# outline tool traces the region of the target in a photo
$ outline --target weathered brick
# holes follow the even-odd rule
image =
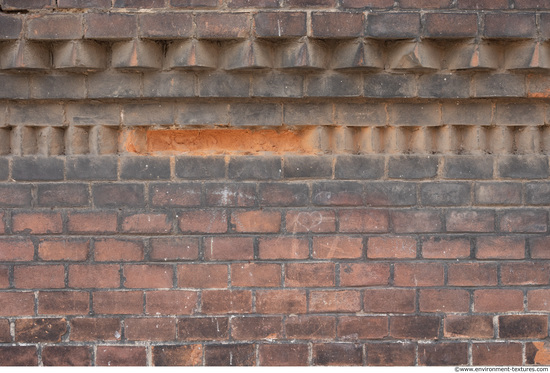
[[[542,182],[535,183],[529,183],[525,184],[525,201],[527,204],[538,205],[546,205],[550,204],[550,184]]]
[[[548,335],[548,315],[505,315],[498,318],[499,324],[499,337],[502,338],[516,339],[527,338],[546,338]]]
[[[237,340],[254,340],[277,339],[281,338],[283,326],[282,317],[235,317],[231,319],[232,337]]]
[[[271,314],[299,314],[306,313],[307,307],[306,292],[302,290],[260,290],[256,291],[256,310],[258,313]]]
[[[320,104],[311,103],[297,104],[289,103],[284,105],[284,117],[283,122],[287,125],[330,125],[334,123],[333,112],[333,105],[320,103]]]
[[[444,266],[440,263],[396,263],[394,266],[394,285],[397,286],[417,287],[428,286],[444,286]]]
[[[63,224],[61,214],[54,212],[20,212],[12,215],[12,229],[14,233],[52,234],[63,232]]]
[[[388,334],[388,317],[380,316],[381,317],[361,316],[344,316],[339,318],[338,329],[337,336],[345,340],[348,339],[352,340],[359,339],[380,339],[386,337]]]
[[[255,205],[256,201],[256,189],[254,184],[241,184],[232,183],[228,184],[206,184],[204,187],[205,201],[208,206],[236,206],[247,207]]]
[[[32,261],[34,256],[34,245],[30,238],[16,237],[0,237],[0,261]]]
[[[444,336],[448,338],[466,338],[485,339],[489,339],[493,337],[493,322],[491,316],[479,315],[471,315],[466,316],[460,315],[446,315],[444,322]]]
[[[118,208],[123,207],[143,207],[145,203],[144,188],[143,184],[96,184],[92,186],[92,190],[94,205],[98,207],[114,207]]]
[[[10,284],[9,277],[9,267],[7,266],[0,266],[0,289],[4,289],[9,288]],[[0,331],[0,335],[2,334]]]
[[[38,364],[37,346],[0,346],[0,366],[37,366]]]
[[[362,365],[363,356],[361,344],[341,343],[328,344],[314,344],[313,347],[312,364],[319,366],[353,366]]]
[[[168,237],[166,238],[152,238],[150,242],[151,249],[150,252],[150,259],[154,261],[170,261],[193,260],[197,259],[199,254],[199,243],[198,238],[188,237],[175,237],[177,238]]]
[[[309,197],[309,192],[307,184],[266,183],[261,183],[259,189],[259,201],[260,205],[271,206],[283,206],[287,207],[294,206],[303,206],[307,204]]]
[[[229,345],[205,345],[204,360],[206,366],[253,366],[256,362],[255,349],[253,344],[233,344]]]
[[[89,196],[88,185],[84,184],[39,184],[37,191],[38,206],[55,207],[81,207],[89,204]]]
[[[278,264],[268,264],[247,263],[243,264],[231,264],[231,282],[232,286],[241,287],[276,287],[281,285],[281,266]]]
[[[144,74],[143,79],[143,97],[168,98],[193,97],[197,95],[194,86],[195,76],[191,73],[176,71],[170,72],[152,72]],[[162,106],[158,105],[162,108],[160,112],[156,111],[158,115],[162,115],[162,121],[174,123],[175,119],[174,114]],[[137,118],[133,123],[137,125],[142,125],[150,121],[145,119],[141,124]],[[166,12],[158,15],[165,17]]]
[[[340,5],[344,8],[350,8],[354,9],[363,8],[392,8],[395,3],[391,0],[342,0]]]
[[[492,123],[492,106],[485,103],[480,103],[462,102],[459,101],[451,103],[443,103],[442,108],[442,120],[443,124],[472,125],[488,125]],[[463,156],[454,158],[452,156],[445,159],[455,160],[454,163],[462,163],[459,159],[471,159],[468,157]],[[475,157],[476,159],[486,162],[486,158]],[[473,167],[479,167],[476,165],[472,164]]]
[[[521,202],[522,188],[521,184],[517,183],[496,182],[494,183],[476,183],[475,188],[475,200],[477,204],[482,205],[519,205]]]
[[[411,39],[420,36],[421,27],[420,22],[420,15],[417,13],[370,13],[367,18],[367,27],[366,36],[384,39]]]
[[[157,8],[164,7],[165,0],[115,0],[113,6],[116,8]]]
[[[367,244],[367,257],[373,259],[391,258],[402,259],[407,258],[411,259],[416,257],[417,245],[416,239],[412,237],[369,237]]]
[[[206,290],[202,292],[201,307],[202,312],[209,314],[248,313],[252,311],[252,296],[251,291],[247,290]]]
[[[85,211],[81,212],[71,211],[68,215],[68,231],[71,233],[83,234],[94,233],[98,233],[105,234],[117,232],[117,212],[101,211]]]
[[[336,13],[332,12],[312,12],[312,34],[314,37],[325,38],[348,38],[359,37],[363,35],[364,25],[363,15],[359,13],[354,13],[340,12]]]
[[[374,206],[410,206],[415,205],[417,201],[416,192],[417,186],[413,183],[409,183],[385,181],[386,182],[377,182],[365,184],[365,201],[367,205]]]
[[[147,180],[170,179],[170,158],[142,157],[128,157],[126,158],[122,158],[121,165],[121,179],[140,180]]]
[[[40,180],[47,181],[52,181],[63,180],[64,176],[64,163],[63,159],[52,157],[26,157],[22,158],[14,158],[12,161],[12,178],[17,181],[36,181]]]
[[[394,338],[421,339],[437,339],[441,319],[436,316],[396,316],[390,318],[390,336]]]
[[[70,321],[71,330],[70,339],[72,341],[94,341],[98,340],[107,341],[113,341],[120,340],[121,330],[121,324],[119,319],[115,318],[75,318]]]
[[[18,184],[6,185],[0,185],[0,207],[30,207],[32,199],[31,190],[31,185],[16,183]]]
[[[474,311],[479,313],[492,312],[514,312],[523,311],[524,307],[523,302],[523,291],[519,290],[505,289],[482,289],[474,291]]]
[[[418,84],[419,90],[418,95],[419,97],[440,98],[468,98],[470,94],[470,77],[466,76],[447,74],[437,74],[435,75],[426,75],[419,78]]]
[[[336,123],[346,126],[354,126],[361,127],[386,125],[386,105],[382,103],[368,103],[364,104],[346,103],[335,103],[335,117]],[[369,156],[360,156],[354,155],[352,156],[340,156],[336,158],[340,162],[350,166],[357,170],[357,174],[347,178],[353,178],[360,176],[359,178],[380,178],[382,175],[376,176],[379,172],[383,171],[383,157]],[[337,169],[340,168],[339,172],[346,174],[351,174],[351,170],[346,171],[345,167],[339,167],[337,162]],[[366,93],[368,89],[377,89],[382,88],[372,85],[365,88]],[[375,74],[368,77],[374,78],[379,76],[379,74]],[[342,56],[343,62],[346,57]],[[334,172],[338,173],[338,169]]]
[[[14,266],[14,281],[15,287],[20,289],[53,288],[65,288],[65,271],[63,265],[30,265],[28,266]]]
[[[228,283],[228,269],[227,265],[207,264],[186,264],[178,266],[177,270],[178,286],[185,288],[226,288]]]
[[[493,175],[493,160],[490,158],[482,157],[460,156],[455,157],[445,157],[445,163],[443,171],[445,178],[454,179],[490,179]]]
[[[227,231],[228,227],[228,216],[226,210],[211,210],[207,209],[205,210],[190,210],[184,211],[178,214],[179,224],[179,228],[184,232],[190,232],[197,233],[195,232],[212,233],[223,233]]]
[[[321,237],[314,237],[313,242],[313,246],[312,257],[318,259],[346,259],[359,258],[363,256],[363,241],[361,237],[331,236],[325,236]]]
[[[367,364],[370,366],[411,366],[415,364],[416,352],[415,346],[413,343],[384,343],[368,344],[366,345],[367,351]]]
[[[283,236],[272,238],[263,237],[259,239],[259,259],[269,260],[272,259],[307,259],[309,256],[309,243],[307,239],[295,238]]]
[[[536,32],[535,14],[531,13],[490,13],[485,15],[485,23],[484,36],[491,38],[530,38],[535,36]]]
[[[231,219],[230,223],[234,226],[235,231],[245,233],[249,232],[272,233],[279,232],[281,223],[281,213],[276,211],[257,210],[247,211],[234,211],[231,215]]]
[[[198,179],[202,180],[224,178],[225,176],[225,158],[220,156],[202,157],[187,156],[185,157],[180,157],[176,158],[175,172],[177,177],[185,179]]]
[[[215,104],[211,103],[197,103],[189,104],[181,103],[176,106],[176,124],[206,124],[225,125],[229,124],[229,105],[222,103]],[[201,175],[197,169],[195,171],[196,176],[191,178],[201,179]],[[204,162],[209,162],[210,157],[203,157]],[[205,173],[205,178],[211,173]],[[224,176],[224,172],[222,172],[222,177]],[[212,79],[216,80],[216,76]]]
[[[461,38],[476,37],[478,33],[477,15],[474,13],[469,14],[465,13],[427,13],[425,21],[425,36],[432,38]]]
[[[283,38],[305,36],[307,32],[306,27],[306,12],[260,12],[254,15],[254,22],[255,32],[258,37],[273,38]]]
[[[169,345],[163,346],[155,346],[152,348],[153,358],[153,364],[156,366],[197,366],[202,365],[203,346],[199,344],[192,344],[194,345],[173,346]]]
[[[92,354],[90,346],[44,346],[42,350],[42,362],[44,366],[92,366]]]
[[[421,105],[408,103],[396,103],[394,104],[389,104],[387,108],[389,117],[389,123],[398,126],[431,126],[440,124],[440,117],[441,117],[439,105],[433,104],[425,104]]]
[[[122,106],[121,118],[124,124],[130,126],[139,126],[159,124],[163,124],[167,125],[174,124],[174,107],[172,103],[157,103],[127,104]],[[123,158],[122,173],[127,169],[130,176],[132,172],[141,173],[150,173],[156,170],[148,170],[147,164],[151,163],[150,167],[158,167],[162,169],[156,172],[166,172],[165,169],[168,158],[154,157],[143,157]],[[131,170],[134,166],[138,169]],[[128,164],[124,165],[125,160]]]
[[[215,7],[219,6],[220,0],[170,0],[170,5],[173,7],[192,8]]]
[[[75,264],[69,266],[68,275],[69,287],[78,288],[118,288],[120,285],[119,265],[109,264],[99,264],[95,265],[89,264]]]
[[[497,341],[492,343],[474,343],[472,346],[472,356],[474,365],[490,365],[494,366],[505,365],[521,365],[523,360],[522,353],[522,344],[511,342],[498,343]]]
[[[407,74],[365,74],[363,83],[364,89],[364,97],[383,98],[408,97],[417,97],[417,84],[415,78]],[[383,118],[379,118],[384,122],[379,124],[385,124],[386,120],[385,111]]]
[[[68,180],[92,180],[96,181],[101,180],[117,180],[117,158],[109,156],[81,156],[77,157],[66,157],[66,174]]]
[[[143,314],[143,292],[137,291],[102,291],[102,292],[93,292],[93,309],[95,314]]]
[[[367,286],[388,285],[390,276],[390,268],[388,264],[380,263],[342,263],[340,266],[340,286]]]
[[[244,8],[248,7],[261,8],[276,8],[280,6],[278,0],[229,0],[228,7],[233,8]]]
[[[120,39],[129,39],[137,36],[137,16],[132,14],[108,13],[88,13],[84,15],[86,27],[85,28],[84,37],[90,39],[103,39],[107,40]]]
[[[372,313],[411,313],[415,311],[415,302],[416,298],[415,291],[411,289],[368,289],[363,292],[363,300],[365,312]]]
[[[282,170],[281,163],[281,159],[278,157],[264,157],[260,158],[243,156],[244,157],[232,157],[229,162],[228,169],[228,177],[232,179],[241,180],[252,179],[257,180],[280,179]]]
[[[2,14],[0,17],[0,40],[14,40],[18,39],[21,35],[22,29],[22,17],[18,15]]]
[[[338,313],[353,312],[357,312],[361,310],[361,295],[359,291],[351,290],[342,290],[340,291],[311,291],[309,297],[309,312],[314,313],[316,312],[321,313],[340,312]]]
[[[153,315],[190,315],[196,312],[198,301],[198,296],[197,292],[180,290],[170,290],[168,291],[150,291],[146,292],[146,314]]]
[[[249,260],[254,258],[254,242],[252,237],[211,237],[209,238],[205,237],[202,245],[205,247],[205,260]]]
[[[176,339],[176,320],[173,318],[129,318],[125,320],[125,335],[128,340],[163,341],[172,341]]]
[[[261,366],[308,366],[309,349],[306,344],[294,344],[261,344],[259,347],[259,362]]]
[[[495,230],[495,215],[493,211],[475,210],[455,210],[447,212],[446,219],[446,227],[448,232],[491,232]]]
[[[27,292],[2,292],[0,295],[0,302],[3,306],[0,310],[0,316],[32,316],[34,313],[34,297],[33,293]]]
[[[278,104],[264,103],[259,104],[255,103],[239,103],[230,105],[230,119],[232,124],[236,126],[257,126],[261,127],[274,126],[280,126],[282,122],[282,105]]]
[[[201,317],[191,318],[187,317],[185,318],[178,319],[178,339],[180,340],[189,341],[222,340],[229,338],[229,325],[228,318],[222,317]]]
[[[525,257],[525,241],[523,238],[509,237],[481,237],[477,238],[477,248],[476,257],[480,259],[521,259]]]
[[[290,262],[285,265],[285,287],[327,287],[335,285],[335,267],[334,263],[298,263]]]
[[[171,288],[173,285],[173,270],[172,266],[164,265],[150,265],[125,265],[123,269],[123,276],[125,279],[124,285],[129,288]]]
[[[319,316],[305,315],[301,316],[291,315],[285,320],[285,333],[287,338],[294,339],[308,340],[331,339],[336,336],[336,318],[333,316]]]
[[[339,231],[349,233],[382,232],[388,231],[389,227],[389,216],[388,212],[384,210],[366,209],[356,209],[354,210],[342,210],[338,212],[339,227]]]
[[[475,97],[521,97],[525,95],[525,78],[519,75],[501,74],[493,74],[489,75],[479,75],[474,78],[474,83]]]
[[[44,15],[27,19],[27,39],[44,40],[71,40],[83,38],[83,25],[81,15],[77,14],[54,14],[50,15]]]
[[[284,159],[284,177],[288,179],[295,178],[313,178],[330,177],[332,174],[332,167],[333,159],[332,157],[316,156],[286,156]]]
[[[94,257],[95,261],[141,261],[144,257],[145,246],[142,240],[130,239],[105,238],[103,239],[96,239],[94,243]]]
[[[96,354],[96,366],[145,366],[147,363],[146,348],[143,346],[98,346]]]
[[[495,121],[500,125],[510,125],[514,126],[533,125],[542,125],[544,122],[544,107],[540,105],[520,103],[502,103],[504,104],[497,103],[496,106]]]
[[[433,156],[394,156],[389,158],[388,167],[389,168],[388,175],[390,178],[409,179],[418,179],[431,178],[436,177],[438,165],[438,158]]]
[[[45,315],[87,315],[90,308],[90,297],[88,292],[78,291],[40,291],[38,295],[38,314]]]
[[[458,8],[463,9],[481,9],[485,10],[494,9],[508,9],[509,5],[508,1],[504,0],[458,0]]]
[[[540,210],[513,210],[502,214],[500,218],[500,230],[504,232],[522,232],[526,233],[541,232],[546,232],[548,219],[546,211]]]
[[[302,97],[304,94],[304,76],[299,74],[290,72],[290,73],[274,71],[274,72],[259,74],[254,74],[252,77],[252,95],[256,97]],[[288,14],[286,13],[280,13],[280,15]]]
[[[468,312],[470,307],[470,295],[466,290],[456,289],[425,289],[420,291],[419,308],[421,312]]]
[[[526,364],[546,365],[548,360],[548,351],[549,347],[547,342],[539,341],[535,342],[530,342],[525,344],[525,358]]]
[[[112,4],[112,0],[57,0],[57,4],[58,8],[99,8],[97,9],[106,8],[110,8]]]
[[[516,156],[507,156],[499,159],[498,167],[500,176],[505,178],[524,179],[533,179],[548,178],[548,161],[547,157],[529,156],[520,157]]]
[[[199,38],[212,39],[227,39],[244,38],[248,36],[250,32],[250,19],[247,13],[200,13],[196,15],[195,20],[197,27],[196,33]]]
[[[341,181],[337,182],[317,182],[312,185],[312,201],[315,205],[328,206],[360,206],[364,204],[363,191],[363,185],[356,182]]]
[[[318,210],[312,210],[302,211],[297,210],[293,211],[288,211],[286,215],[286,231],[292,233],[300,233],[311,232],[315,233],[326,232],[335,232],[336,228],[336,217],[334,211]]]
[[[498,283],[497,276],[497,268],[495,264],[475,263],[455,263],[448,266],[448,285],[453,286],[494,286]]]
[[[550,309],[549,305],[550,303],[550,293],[548,289],[536,289],[534,290],[529,290],[527,294],[527,309],[530,311],[547,311]]]
[[[466,205],[470,203],[470,184],[466,183],[450,182],[435,182],[431,183],[423,183],[420,187],[420,194],[423,205],[430,206],[449,206]]]
[[[21,343],[54,342],[61,342],[61,338],[67,331],[67,323],[65,319],[43,318],[41,319],[19,319],[15,321],[15,341]]]
[[[162,213],[137,213],[139,214],[134,214],[123,217],[121,228],[124,233],[138,233],[161,234],[170,233],[172,226],[171,219],[169,215]]]
[[[92,74],[88,76],[88,98],[129,98],[138,97],[140,93],[141,78],[139,74],[130,74],[107,71]]]
[[[391,219],[393,223],[394,231],[398,233],[435,232],[438,232],[442,230],[442,218],[440,215],[439,211],[431,210],[405,210],[401,211],[392,211],[391,215]]]
[[[288,0],[285,5],[291,7],[307,8],[308,7],[328,7],[330,8],[335,7],[336,3],[335,0]]]
[[[437,344],[423,344],[419,345],[419,365],[432,366],[440,366],[451,365],[455,366],[460,365],[468,365],[468,343],[439,343]]]
[[[501,264],[501,281],[503,285],[548,285],[550,279],[550,275],[549,271],[550,267],[547,263],[541,262],[529,262],[525,263],[517,263]]]

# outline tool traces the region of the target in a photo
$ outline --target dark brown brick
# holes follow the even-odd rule
[[[30,207],[31,202],[32,198],[31,193],[31,186],[26,184],[19,183],[11,185],[0,185],[0,207]]]
[[[203,349],[202,345],[194,344],[193,345],[175,346],[152,346],[153,364],[156,366],[198,366],[202,365],[202,361]]]
[[[37,366],[38,364],[37,346],[0,346],[0,366]]]
[[[416,257],[417,249],[417,243],[415,238],[411,237],[393,237],[369,237],[367,244],[367,258],[378,259],[388,258],[403,259],[411,259]]]
[[[150,201],[153,206],[164,207],[180,207],[199,206],[201,202],[201,188],[200,184],[183,183],[181,184],[155,184],[150,187]]]
[[[252,293],[248,290],[206,290],[202,292],[202,306],[201,308],[202,312],[209,314],[245,313],[251,312],[252,308]]]
[[[165,0],[114,0],[114,8],[139,8],[137,9],[146,8],[162,8],[165,4]]]
[[[22,28],[22,17],[18,15],[2,14],[0,17],[0,40],[14,40],[19,38],[21,34]]]
[[[342,343],[335,344],[335,343],[330,344],[313,344],[313,352],[312,361],[313,365],[328,366],[355,366],[362,365],[362,357],[363,359],[362,347],[360,344]]]
[[[535,14],[523,13],[492,13],[485,15],[485,25],[484,36],[491,38],[531,38],[535,36],[536,32]]]
[[[77,14],[55,14],[51,15],[44,15],[36,17],[31,17],[27,19],[27,36],[29,39],[44,40],[68,40],[81,39],[83,35],[83,24],[81,15]]]
[[[305,184],[294,184],[272,183],[267,183],[265,184],[260,184],[260,193],[259,202],[261,205],[272,206],[283,206],[287,207],[296,206],[303,206],[307,204],[309,198],[308,193],[308,186]]]
[[[10,286],[9,275],[9,267],[7,266],[0,266],[0,289],[4,289],[9,287]]]
[[[356,209],[352,210],[342,210],[338,212],[339,224],[339,231],[349,233],[375,233],[388,231],[389,227],[389,216],[388,211],[375,209]]]
[[[477,238],[477,248],[476,257],[480,259],[521,259],[525,257],[525,241],[523,238],[511,237],[496,237],[489,236],[485,237],[481,237]]]
[[[319,287],[334,286],[335,282],[335,267],[334,263],[287,263],[285,271],[285,287]]]
[[[231,282],[232,286],[241,287],[276,287],[281,285],[281,264],[253,263],[241,263],[239,264],[231,264]]]
[[[365,201],[367,205],[374,206],[411,206],[417,203],[416,183],[391,182],[385,181],[383,182],[368,183],[365,185],[366,195]]]
[[[87,315],[90,308],[90,297],[88,292],[78,291],[40,291],[38,295],[38,314],[45,315]]]
[[[420,35],[420,15],[417,13],[370,13],[367,18],[367,36],[376,38],[389,39],[398,39],[415,38]]]
[[[40,9],[46,9],[54,7],[55,1],[51,0],[2,0],[2,6],[4,10],[19,10]]]
[[[341,0],[341,4],[343,8],[350,8],[354,9],[363,8],[392,8],[394,4],[394,0]]]
[[[409,339],[436,339],[438,335],[440,323],[440,318],[435,316],[396,316],[390,318],[390,336],[394,338],[400,339],[404,338]]]
[[[539,237],[530,239],[530,244],[531,258],[536,259],[550,259],[550,237]]]
[[[302,8],[313,7],[331,7],[329,8],[335,7],[337,1],[333,0],[287,0],[285,4],[286,6],[291,7],[298,7]]]
[[[446,217],[446,227],[448,232],[491,232],[495,230],[495,215],[493,211],[477,210],[473,210],[456,210],[447,212]]]
[[[97,184],[92,187],[93,198],[95,206],[100,207],[114,207],[118,208],[123,207],[143,207],[145,203],[144,194],[144,186],[141,184]]]
[[[283,326],[282,317],[235,317],[231,319],[231,336],[236,340],[254,340],[277,339],[281,339]]]
[[[137,291],[102,291],[102,292],[93,292],[93,309],[95,314],[143,314],[143,292]]]
[[[254,366],[256,361],[255,353],[255,349],[253,344],[234,344],[230,345],[206,345],[204,353],[205,366]]]
[[[15,341],[18,342],[28,343],[47,342],[61,342],[61,338],[67,331],[67,323],[65,319],[41,318],[43,319],[18,319],[15,323]]]
[[[523,360],[522,353],[522,344],[511,342],[505,342],[501,343],[474,343],[472,346],[472,360],[474,365],[490,365],[495,366],[504,365],[508,365],[512,366],[517,365],[521,365]]]
[[[259,37],[272,38],[283,38],[305,36],[307,32],[306,27],[306,12],[260,12],[254,15],[254,23],[256,35]]]
[[[290,315],[285,322],[285,331],[287,338],[294,339],[308,340],[331,339],[335,338],[336,334],[336,318],[332,316],[311,316],[307,315],[301,316]]]
[[[251,260],[254,256],[254,242],[252,237],[207,237],[203,239],[203,244],[205,248],[205,260]]]
[[[261,366],[308,366],[309,349],[306,344],[299,344],[293,343],[291,344],[260,344],[259,349],[259,362]]]
[[[431,38],[465,38],[474,37],[478,34],[477,14],[438,13],[427,13],[425,21],[425,36]]]
[[[57,4],[59,8],[99,8],[97,9],[106,8],[110,8],[112,4],[112,0],[57,0]]]
[[[170,0],[170,5],[173,7],[191,8],[216,7],[220,5],[220,0]]]
[[[504,316],[499,316],[499,337],[507,339],[530,338],[546,338],[548,335],[548,315],[506,315]]]
[[[176,322],[175,318],[156,318],[129,318],[125,319],[125,336],[128,340],[145,341],[172,341],[176,339]]]
[[[439,211],[435,210],[405,210],[401,211],[391,211],[391,217],[395,233],[410,233],[433,232],[440,232],[443,228],[442,218]]]
[[[446,315],[444,322],[444,336],[448,338],[464,338],[485,339],[489,339],[493,337],[493,321],[491,316],[479,315],[471,315],[467,316],[457,315]]]
[[[244,38],[248,36],[250,32],[250,20],[248,14],[244,13],[200,13],[194,18],[197,25],[197,35],[199,38],[214,39],[225,39]]]
[[[37,192],[39,206],[54,207],[74,207],[85,206],[89,204],[89,198],[88,185],[84,184],[39,184]]]
[[[547,232],[547,227],[548,219],[546,211],[538,210],[517,210],[515,211],[510,211],[503,213],[500,219],[500,230],[504,232],[519,232],[526,233]]]
[[[228,339],[229,335],[229,325],[228,318],[222,317],[199,317],[195,318],[182,318],[178,320],[178,339],[186,341],[197,341],[220,340]]]
[[[68,231],[71,233],[82,233],[80,234],[99,233],[104,234],[109,233],[113,233],[117,231],[117,212],[101,211],[98,212],[94,211],[86,211],[80,212],[72,211],[68,213]]]
[[[411,343],[379,343],[375,344],[366,344],[367,356],[367,364],[370,366],[411,366],[415,364],[415,355],[416,357],[415,345]]]
[[[44,366],[92,366],[92,357],[91,348],[87,346],[44,346],[42,350],[42,362]]]
[[[196,263],[192,264],[185,264],[177,267],[178,286],[185,288],[226,288],[228,284],[228,266],[224,264],[216,265],[218,264],[203,264]]]
[[[227,4],[229,8],[245,8],[249,7],[260,8],[276,8],[280,6],[278,0],[229,0]]]
[[[112,39],[129,39],[137,36],[137,16],[128,14],[106,13],[88,13],[84,16],[86,26],[85,29],[84,37],[90,39],[103,39],[107,40]]]
[[[420,186],[420,192],[423,205],[430,206],[451,206],[468,205],[470,202],[470,184],[466,183],[442,182],[435,182],[433,183],[430,182],[424,183]]]
[[[76,264],[69,266],[68,276],[69,280],[69,286],[76,288],[118,288],[120,285],[120,280],[119,265],[109,264],[99,264],[95,265],[89,264]]]
[[[305,211],[295,210],[286,212],[286,231],[292,233],[300,233],[311,232],[315,233],[326,232],[335,232],[336,228],[336,217],[334,211],[320,210],[307,210]]]
[[[325,38],[351,38],[363,36],[364,24],[364,17],[361,13],[331,12],[312,12],[312,34],[314,37]]]
[[[440,343],[436,344],[420,344],[418,353],[419,357],[419,365],[434,366],[444,366],[451,365],[455,366],[460,365],[468,365],[468,343]]]
[[[415,287],[430,286],[443,286],[444,282],[444,266],[440,263],[394,263],[394,285],[399,286]]]
[[[387,337],[389,324],[387,316],[374,317],[370,316],[344,316],[339,318],[338,327],[338,337],[345,340],[368,339],[381,339]]]
[[[209,206],[234,206],[249,207],[255,205],[256,201],[256,196],[255,185],[251,184],[235,184],[206,184],[204,187],[206,204]]]
[[[121,330],[120,320],[115,318],[75,318],[70,321],[71,328],[70,341],[94,341],[98,340],[105,341],[113,341],[120,340]]]
[[[147,363],[146,348],[141,346],[98,346],[96,354],[96,366],[145,366]]]
[[[402,8],[425,9],[440,9],[447,8],[451,7],[452,0],[400,0],[400,5]]]
[[[529,262],[525,263],[517,263],[501,264],[501,281],[503,285],[548,285],[550,280],[550,264],[543,262]]]
[[[415,303],[416,298],[415,291],[411,289],[371,289],[363,291],[363,300],[365,312],[374,313],[411,313],[415,311]]]
[[[468,312],[470,307],[470,295],[466,290],[456,289],[425,289],[420,291],[420,295],[419,308],[421,312]]]
[[[363,257],[363,239],[360,237],[336,236],[313,237],[313,246],[312,257],[318,259],[351,259]]]
[[[258,313],[269,314],[299,314],[306,313],[307,307],[306,292],[303,290],[289,290],[286,289],[282,290],[256,290],[256,310]]]
[[[521,203],[521,184],[517,183],[505,183],[499,182],[497,183],[476,183],[475,190],[475,200],[478,205],[517,205]]]
[[[463,9],[477,9],[481,10],[500,9],[509,9],[509,2],[506,0],[458,0],[458,8]]]
[[[361,184],[354,182],[324,182],[320,183],[314,183],[312,189],[312,201],[315,205],[328,206],[361,206],[364,204],[363,197],[363,189]]]

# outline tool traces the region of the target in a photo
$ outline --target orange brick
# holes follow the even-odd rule
[[[271,238],[263,237],[259,239],[259,259],[307,259],[309,256],[309,243],[307,239],[287,237],[281,237]]]
[[[123,239],[107,238],[105,239],[96,239],[94,245],[94,257],[95,261],[141,261],[144,257],[144,244],[142,240],[136,239]]]
[[[268,264],[246,263],[241,264],[231,264],[231,282],[232,286],[241,287],[277,287],[281,286],[281,264]]]
[[[60,213],[52,212],[44,212],[42,213],[34,212],[32,213],[17,213],[12,216],[12,229],[14,233],[50,234],[62,233],[63,229],[63,223]]]
[[[523,311],[524,307],[523,302],[523,293],[521,290],[503,289],[481,289],[474,291],[474,311],[482,313],[485,312],[500,312]]]
[[[295,314],[306,313],[307,307],[306,292],[302,290],[288,290],[260,290],[256,291],[256,310],[258,313],[271,314]]]
[[[234,225],[236,232],[250,232],[273,233],[279,232],[281,223],[281,212],[258,210],[260,211],[237,211],[232,213],[231,218],[231,224]]]
[[[39,241],[38,249],[39,257],[44,260],[55,261],[83,261],[87,259],[89,252],[89,240],[67,239],[43,239]]]
[[[96,314],[143,314],[143,292],[137,291],[105,291],[101,292],[93,292],[93,309]]]
[[[30,266],[14,266],[14,280],[16,288],[35,289],[40,288],[44,289],[53,288],[65,288],[65,271],[63,265],[32,265]]]
[[[416,257],[417,243],[415,239],[411,237],[369,237],[367,245],[367,257],[375,259],[389,258],[398,259],[408,259]]]
[[[198,296],[197,292],[192,291],[174,290],[168,291],[146,291],[146,313],[150,315],[189,315],[194,313],[197,309]]]
[[[390,276],[390,268],[389,264],[377,263],[342,263],[340,266],[340,286],[365,286],[388,285]]]
[[[171,233],[172,225],[170,218],[167,214],[159,213],[140,213],[124,217],[122,224],[122,231],[128,233],[140,233],[163,234]]]
[[[313,257],[317,259],[348,259],[359,258],[363,256],[363,239],[359,237],[331,236],[323,236],[321,237],[314,237],[313,242]]]
[[[361,310],[361,295],[359,291],[349,290],[344,290],[340,291],[311,291],[309,298],[309,312],[356,312]]]
[[[128,288],[173,288],[173,267],[168,265],[125,265],[123,268],[123,275],[125,279],[124,285]]]
[[[394,266],[394,286],[412,286],[416,287],[421,286],[444,286],[444,266],[440,263],[396,263]]]
[[[287,263],[285,266],[285,287],[312,287],[335,286],[335,267],[334,263]]]
[[[178,287],[189,288],[227,288],[228,284],[228,266],[223,264],[185,264],[177,266]]]

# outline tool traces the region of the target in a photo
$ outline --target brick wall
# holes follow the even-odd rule
[[[544,0],[146,0],[0,0],[0,365],[520,365],[549,364],[550,262],[548,208],[550,201],[550,85],[550,8]]]

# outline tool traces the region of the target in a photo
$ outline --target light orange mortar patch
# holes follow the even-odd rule
[[[254,130],[248,129],[219,129],[149,130],[145,131],[135,130],[129,133],[126,139],[124,148],[129,152],[152,154],[191,154],[200,155],[223,154],[247,154],[270,153],[278,154],[285,153],[314,154],[317,150],[311,137],[312,130],[306,128],[297,130],[283,129],[285,130],[263,129]]]
[[[536,354],[534,358],[534,362],[535,364],[546,365],[550,365],[550,347],[548,344],[547,346],[545,342],[532,342],[532,343],[537,350]]]

